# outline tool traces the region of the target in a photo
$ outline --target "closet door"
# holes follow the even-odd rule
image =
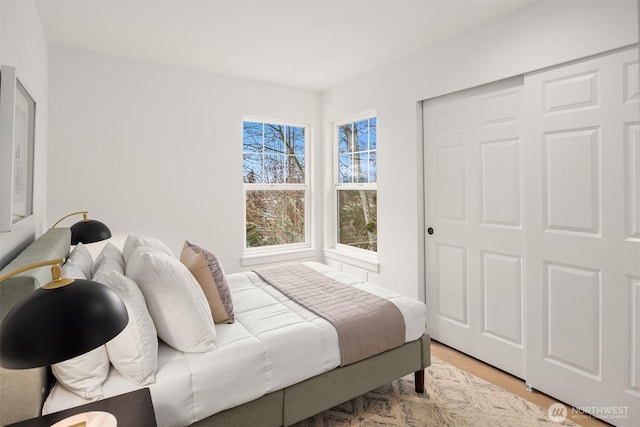
[[[525,222],[526,284],[526,382],[535,388],[577,407],[592,408],[596,415],[615,425],[640,425],[640,128],[638,56],[636,49],[630,49],[525,76],[526,124],[523,152],[526,187]]]
[[[427,329],[432,338],[524,379],[523,336],[523,254],[521,154],[522,78],[516,78],[425,101],[423,111],[425,147],[426,254],[428,322]]]

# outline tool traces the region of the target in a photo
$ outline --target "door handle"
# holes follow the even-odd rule
[[[434,234],[434,229],[432,227],[428,227],[427,232],[430,235]]]

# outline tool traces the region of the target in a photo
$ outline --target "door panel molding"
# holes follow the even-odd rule
[[[436,231],[425,235],[425,292],[429,315],[427,329],[433,338],[524,379],[528,385],[576,407],[603,409],[598,415],[614,425],[640,425],[640,70],[637,45],[422,102],[424,150],[424,228]],[[606,408],[624,408],[624,417],[606,418]]]

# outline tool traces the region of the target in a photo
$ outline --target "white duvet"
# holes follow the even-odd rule
[[[247,272],[227,275],[234,300],[235,324],[216,324],[216,350],[207,353],[191,354],[178,351],[160,342],[156,383],[149,385],[158,426],[186,426],[216,413],[244,403],[340,366],[340,354],[337,335],[330,323],[301,307],[262,281],[255,273]],[[326,274],[339,281],[387,299],[394,303],[402,312],[406,326],[405,342],[415,341],[425,333],[426,308],[423,303],[369,283],[365,283],[318,263],[304,263],[308,266]],[[88,402],[56,383],[45,402],[43,413],[51,413]],[[113,367],[102,389],[105,398],[135,390],[140,387],[129,382]]]

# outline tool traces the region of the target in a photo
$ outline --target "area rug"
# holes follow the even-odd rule
[[[554,422],[550,419],[548,411],[499,387],[432,356],[432,365],[426,370],[425,379],[426,392],[422,395],[415,393],[413,375],[409,375],[296,424],[295,427],[406,427],[449,426],[453,427],[476,426],[577,426],[570,421]]]

